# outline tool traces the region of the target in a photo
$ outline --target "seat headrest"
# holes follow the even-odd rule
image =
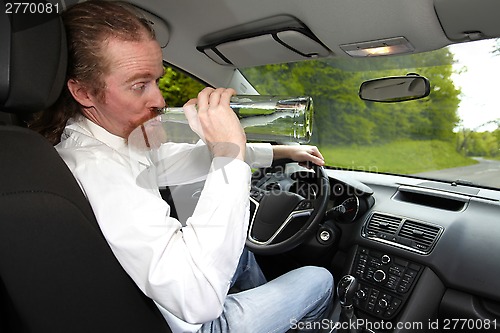
[[[13,7],[9,14],[6,9],[0,12],[0,70],[0,110],[15,113],[24,113],[41,111],[54,103],[61,91],[65,81],[67,61],[67,49],[63,23],[60,15],[54,12],[50,13],[14,13],[17,8]],[[40,3],[39,9],[48,4],[44,1],[38,0],[30,3]]]

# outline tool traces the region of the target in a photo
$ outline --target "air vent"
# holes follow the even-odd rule
[[[402,222],[402,218],[397,217],[388,215],[378,214],[380,213],[374,213],[370,219],[366,229],[367,234],[371,235],[375,235],[381,232],[388,234],[395,234],[399,228],[400,223]]]
[[[442,227],[424,222],[412,220],[397,216],[379,213],[376,212],[370,216],[366,223],[362,233],[363,237],[389,244],[424,254],[428,254],[432,249],[443,231]]]
[[[408,239],[412,242],[412,246],[424,251],[430,250],[441,230],[439,227],[418,222],[409,220],[406,220],[403,225],[400,231],[399,236]]]

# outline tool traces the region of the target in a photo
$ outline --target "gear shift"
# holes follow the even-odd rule
[[[346,275],[340,279],[337,288],[337,292],[341,308],[340,318],[339,319],[341,323],[346,322],[352,323],[358,321],[354,313],[353,300],[356,291],[358,287],[358,283],[355,277],[350,275]],[[339,329],[338,332],[345,332],[356,333],[361,331],[361,329],[352,328],[352,325],[346,325],[340,327],[349,327],[349,329]]]
[[[337,292],[339,299],[340,303],[343,308],[352,307],[353,303],[353,298],[355,293],[357,289],[358,283],[355,277],[350,275],[346,275],[341,278],[338,284],[337,288]]]

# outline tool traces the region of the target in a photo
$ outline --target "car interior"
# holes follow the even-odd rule
[[[307,265],[323,266],[334,274],[336,289],[334,312],[344,321],[360,319],[361,327],[337,330],[348,332],[393,332],[498,331],[500,324],[500,189],[458,181],[448,182],[428,178],[397,174],[369,172],[331,166],[305,168],[289,161],[278,161],[272,167],[254,171],[250,193],[251,219],[246,246],[255,253],[266,276],[270,279],[294,268]],[[144,295],[120,266],[103,236],[89,204],[79,185],[52,145],[44,138],[27,127],[27,120],[54,102],[65,83],[66,57],[66,40],[59,12],[76,1],[39,1],[32,2],[44,5],[31,12],[17,12],[11,2],[5,2],[0,17],[0,287],[0,332],[172,332],[153,301]],[[494,0],[273,0],[150,1],[128,0],[152,23],[163,51],[164,63],[209,86],[234,88],[238,94],[259,94],[242,73],[241,68],[318,59],[349,59],[370,48],[393,46],[410,53],[419,53],[477,40],[500,38],[500,3]],[[161,189],[162,196],[172,205],[174,214],[181,220],[188,216],[204,183]],[[418,99],[429,93],[428,81],[411,78],[423,88]],[[39,12],[50,4],[51,12]]]

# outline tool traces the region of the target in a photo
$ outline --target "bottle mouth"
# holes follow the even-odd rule
[[[156,112],[160,115],[168,113],[184,113],[183,108],[184,107],[170,107],[166,106],[161,108],[156,109]]]

